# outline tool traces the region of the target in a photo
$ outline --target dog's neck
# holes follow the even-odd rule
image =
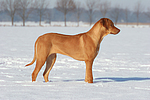
[[[99,21],[95,24],[94,25],[88,32],[88,34],[97,45],[97,43],[100,44],[100,43],[107,34],[104,27],[101,25]]]

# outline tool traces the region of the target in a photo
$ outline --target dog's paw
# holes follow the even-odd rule
[[[89,80],[85,79],[85,82],[89,83],[93,83],[93,80]]]

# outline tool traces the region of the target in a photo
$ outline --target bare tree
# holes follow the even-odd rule
[[[82,13],[82,7],[81,2],[77,1],[79,2],[76,2],[76,7],[77,17],[77,21],[78,25],[76,26],[79,26],[79,22],[81,13]]]
[[[139,0],[136,4],[134,10],[135,8],[135,12],[137,19],[137,27],[139,24],[139,18],[141,11],[142,13],[143,8],[140,1]]]
[[[111,13],[111,17],[115,20],[115,24],[117,24],[120,14],[120,11],[121,9],[119,5],[116,5],[114,9],[113,9]]]
[[[18,5],[17,14],[22,18],[23,22],[23,26],[25,26],[25,22],[26,20],[32,12],[34,10],[35,4],[35,0],[18,0]]]
[[[146,13],[145,14],[146,16],[150,18],[150,8],[148,8]]]
[[[39,24],[41,27],[41,21],[43,16],[44,16],[46,11],[49,4],[50,3],[46,1],[48,0],[37,0],[36,3],[37,15],[38,13],[39,19]]]
[[[51,25],[52,13],[51,9],[48,9],[46,12],[46,18],[48,21],[49,25]]]
[[[58,10],[64,14],[65,27],[66,25],[67,27],[66,22],[66,16],[69,11],[73,11],[76,7],[75,2],[72,0],[57,0],[57,10]]]
[[[125,9],[125,15],[126,21],[126,25],[128,25],[128,15],[129,11],[127,7]]]
[[[0,0],[0,15],[2,11],[3,10],[2,6],[2,2]]]
[[[110,8],[111,3],[107,1],[103,2],[100,4],[100,12],[102,13],[103,17],[105,17],[107,13]]]
[[[100,2],[100,0],[87,0],[86,3],[86,5],[88,9],[88,14],[90,21],[90,25],[91,27],[93,20],[92,22],[94,12],[96,9],[94,8],[98,8],[97,7]]]
[[[145,12],[145,14],[149,19],[150,17],[150,6],[148,9],[147,7],[147,12]]]
[[[3,7],[3,2],[1,0],[0,2],[0,13],[3,9],[3,8],[2,5]]]
[[[3,9],[5,9],[10,17],[11,17],[12,27],[14,22],[14,18],[17,8],[18,4],[18,0],[3,0],[2,3],[3,1],[2,5]]]

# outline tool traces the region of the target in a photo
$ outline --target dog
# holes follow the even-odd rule
[[[105,36],[109,34],[113,34],[115,35],[119,33],[120,31],[120,29],[116,28],[111,20],[107,18],[103,18],[101,19],[93,25],[93,26],[88,32],[82,33],[75,35],[66,35],[55,33],[48,33],[38,37],[38,38],[35,43],[34,50],[34,57],[31,63],[27,64],[26,66],[32,65],[36,60],[36,65],[34,70],[32,74],[32,82],[35,81],[40,70],[45,63],[46,61],[46,66],[45,70],[43,74],[45,82],[49,82],[48,77],[50,72],[56,60],[56,53],[57,53],[69,56],[77,60],[81,61],[85,61],[86,65],[86,71],[85,78],[85,82],[92,83],[93,83],[93,79],[92,68],[93,62],[99,51],[101,41],[102,41]]]

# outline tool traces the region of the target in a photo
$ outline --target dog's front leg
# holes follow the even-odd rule
[[[86,65],[86,69],[85,82],[92,83],[93,83],[93,79],[92,68],[93,60],[89,61],[85,61]]]

